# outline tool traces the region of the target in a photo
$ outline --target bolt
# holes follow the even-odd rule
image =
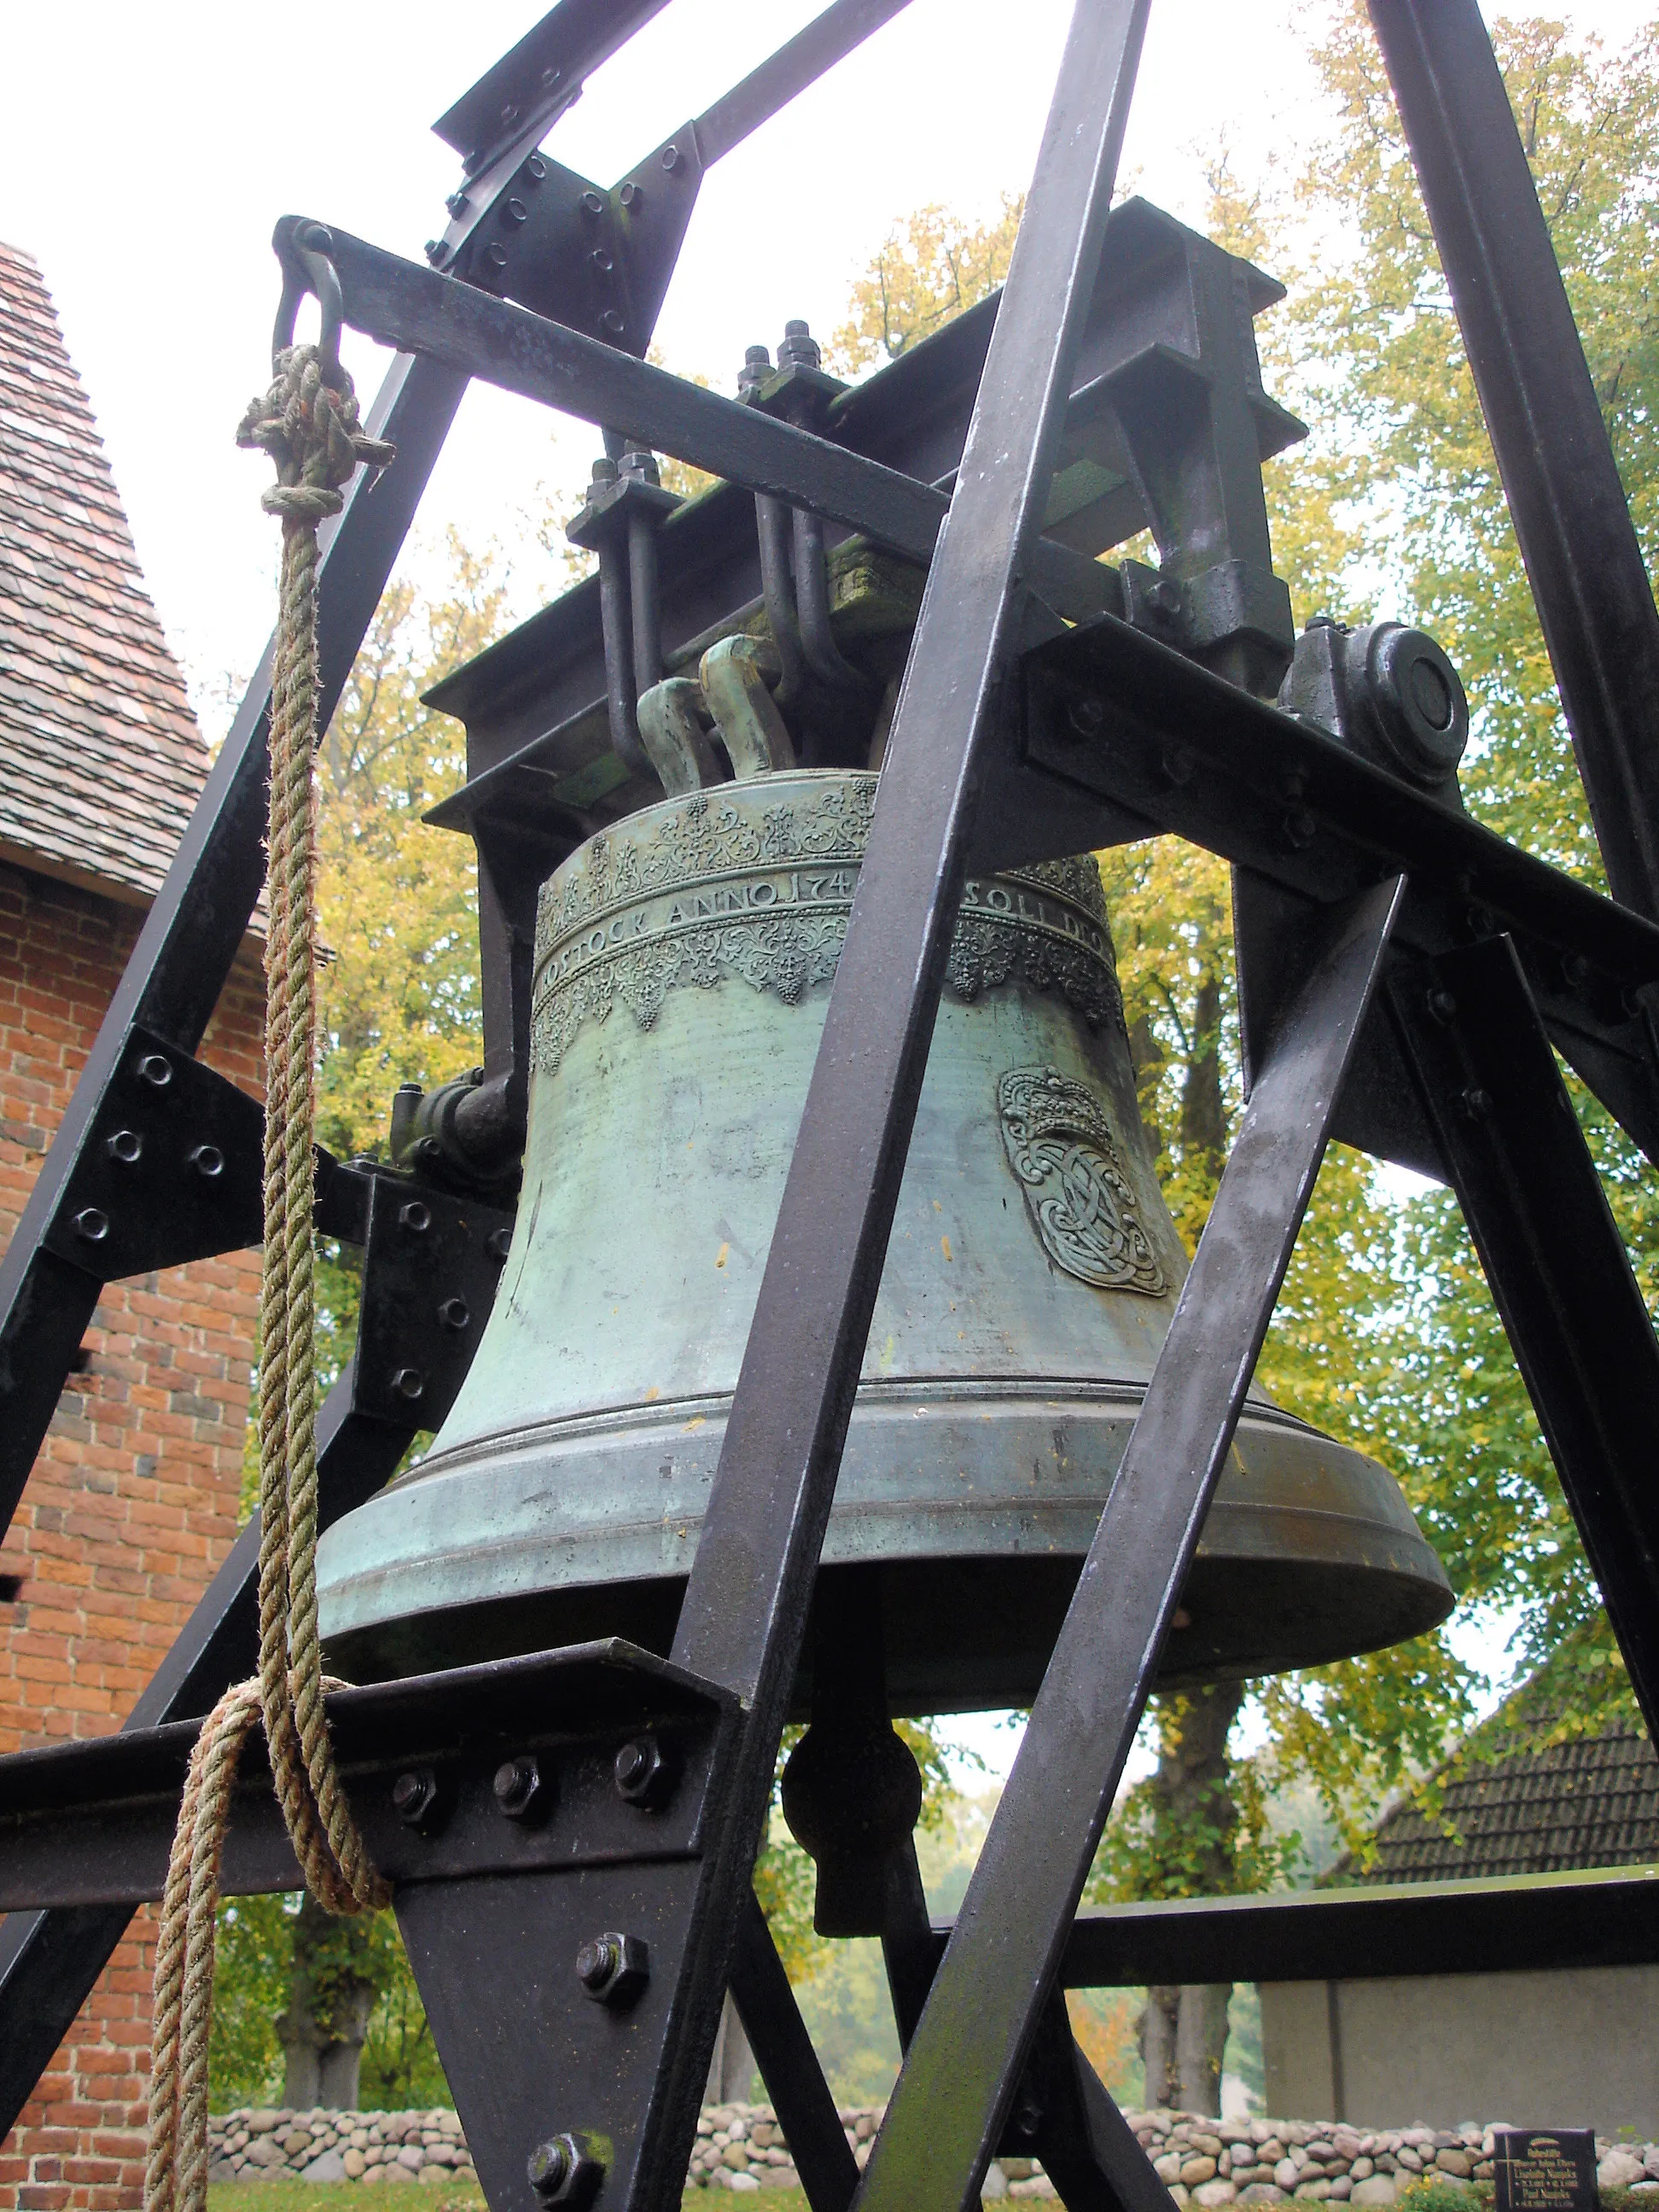
[[[502,219],[504,222],[515,226],[522,224],[527,218],[527,209],[524,202],[515,196],[508,198],[503,204]]]
[[[592,484],[601,486],[614,483],[618,480],[619,471],[617,463],[607,456],[601,456],[594,460],[592,467],[591,480]]]
[[[445,204],[447,209],[453,217],[459,218],[466,210],[470,204],[469,195],[464,187],[459,187],[447,196]]]
[[[521,173],[527,182],[532,185],[538,185],[544,180],[547,174],[547,166],[544,158],[538,154],[532,154],[525,163]],[[553,70],[550,76],[556,77],[557,72]]]
[[[603,196],[596,191],[589,190],[581,195],[578,203],[579,210],[591,217],[597,218],[604,213],[605,204]]]
[[[82,1209],[74,1218],[74,1224],[77,1235],[85,1242],[94,1243],[103,1241],[108,1234],[110,1224],[107,1215],[95,1206]]]
[[[447,250],[443,241],[429,238],[425,243],[423,252],[429,263],[435,266],[444,259]]]
[[[1467,925],[1472,935],[1477,938],[1484,938],[1494,934],[1496,928],[1496,919],[1490,908],[1477,901],[1468,905],[1466,915]]]
[[[635,2002],[647,1984],[649,1977],[647,1947],[641,1940],[614,1931],[607,1931],[585,1942],[575,1957],[575,1973],[586,1992],[596,2001],[618,2010]]]
[[[601,274],[609,275],[614,268],[614,260],[611,253],[603,247],[597,247],[589,253],[590,265]]]
[[[808,323],[797,318],[786,322],[783,339],[778,349],[779,367],[819,368],[822,358],[821,349],[811,337]]]
[[[659,469],[655,456],[649,452],[641,449],[633,449],[622,455],[620,465],[621,471],[630,477],[655,485],[660,483]]]
[[[508,258],[505,248],[497,241],[494,241],[487,247],[483,258],[488,266],[498,273],[506,268]]]
[[[188,1160],[203,1179],[208,1181],[216,1180],[224,1171],[225,1158],[220,1148],[210,1144],[204,1143],[194,1147],[188,1155]]]
[[[665,171],[672,174],[678,173],[685,167],[685,158],[677,143],[671,143],[662,149],[659,157],[660,165]]]
[[[430,1768],[407,1770],[398,1777],[392,1792],[394,1808],[404,1825],[419,1833],[429,1833],[436,1825],[441,1809],[439,1787],[435,1773]]]
[[[1310,843],[1316,834],[1317,823],[1315,817],[1307,808],[1294,808],[1285,817],[1283,826],[1285,839],[1291,847],[1298,849]]]
[[[1188,748],[1177,744],[1172,744],[1164,749],[1160,757],[1160,763],[1164,775],[1172,782],[1180,787],[1190,781],[1195,770],[1195,758]]]
[[[514,127],[520,121],[520,111],[516,104],[509,103],[503,106],[500,112],[500,119],[501,126],[507,129]]]
[[[624,320],[620,312],[614,308],[607,308],[599,318],[601,328],[612,337],[621,336],[624,329]]]
[[[141,1079],[156,1089],[165,1088],[173,1079],[173,1066],[164,1055],[158,1054],[148,1054],[138,1061],[137,1071]]]
[[[499,1263],[504,1261],[509,1252],[512,1231],[507,1227],[499,1227],[490,1231],[485,1242],[485,1250],[488,1256]]]
[[[647,1735],[625,1744],[617,1753],[614,1769],[617,1788],[626,1801],[652,1810],[660,1808],[672,1794],[677,1776],[656,1737]]]
[[[1042,2106],[1032,2091],[1026,2087],[1020,2094],[1011,2118],[1013,2130],[1023,2137],[1030,2138],[1035,2135],[1042,2120]]]
[[[143,1147],[141,1136],[131,1130],[124,1129],[114,1133],[106,1139],[106,1149],[110,1158],[124,1164],[135,1164],[141,1156]]]
[[[392,1389],[398,1396],[411,1403],[418,1400],[423,1395],[424,1379],[422,1371],[412,1366],[405,1366],[396,1370],[392,1378]]]
[[[1459,1106],[1465,1117],[1473,1121],[1483,1121],[1491,1114],[1492,1103],[1490,1093],[1480,1086],[1468,1086],[1460,1094]]]
[[[543,2203],[580,2208],[591,2200],[605,2174],[604,2164],[583,2154],[573,2136],[565,2133],[540,2144],[531,2153],[526,2169],[532,2188]]]
[[[1073,699],[1068,708],[1068,720],[1073,730],[1082,738],[1095,738],[1104,728],[1107,711],[1103,702],[1093,696]]]
[[[1147,592],[1147,604],[1156,611],[1166,617],[1174,617],[1181,611],[1182,595],[1178,585],[1167,578],[1160,578],[1152,585]]]
[[[505,1816],[525,1822],[546,1814],[552,1796],[550,1787],[544,1782],[537,1757],[532,1753],[501,1763],[493,1778],[493,1791],[499,1808]]]
[[[1449,1026],[1455,1019],[1457,1011],[1457,1003],[1453,993],[1443,988],[1437,988],[1429,992],[1427,1000],[1429,1012],[1434,1018],[1443,1025]]]
[[[417,1200],[412,1200],[402,1204],[398,1214],[399,1225],[416,1234],[423,1234],[429,1228],[431,1221],[430,1211],[424,1203]]]
[[[469,1327],[471,1319],[470,1310],[464,1298],[455,1296],[442,1302],[438,1308],[438,1317],[444,1328],[458,1333],[464,1331]]]
[[[548,66],[541,71],[539,82],[542,90],[550,90],[561,81],[562,71],[556,66]]]
[[[769,349],[762,343],[747,347],[744,365],[738,373],[737,387],[739,398],[747,400],[754,394],[772,372]]]
[[[1565,957],[1562,964],[1564,979],[1570,987],[1575,989],[1581,988],[1588,979],[1590,963],[1583,953],[1572,952]]]
[[[634,209],[642,204],[645,197],[642,185],[629,181],[623,185],[618,195],[620,204],[625,209]]]

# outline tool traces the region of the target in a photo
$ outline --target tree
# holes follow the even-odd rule
[[[1476,733],[1463,781],[1472,810],[1504,834],[1595,881],[1600,870],[1551,675],[1425,214],[1364,10],[1348,0],[1314,53],[1332,125],[1288,193],[1240,181],[1224,150],[1210,164],[1209,234],[1291,280],[1291,301],[1260,326],[1267,385],[1314,424],[1314,436],[1268,467],[1268,493],[1278,562],[1302,612],[1367,620],[1380,595],[1436,633],[1463,670]],[[1627,1682],[1529,1406],[1453,1200],[1437,1191],[1401,1203],[1365,1160],[1334,1146],[1322,1170],[1260,1369],[1260,1378],[1288,1408],[1374,1452],[1399,1475],[1465,1607],[1517,1608],[1516,1658],[1559,1679],[1550,1708],[1558,1733],[1632,1709]],[[1285,1878],[1295,1852],[1266,1834],[1263,1792],[1307,1778],[1346,1842],[1360,1848],[1380,1796],[1430,1770],[1469,1715],[1480,1683],[1442,1633],[1395,1650],[1253,1686],[1247,1701],[1266,1726],[1267,1749],[1248,1759],[1225,1750],[1227,1698],[1156,1700],[1149,1721],[1160,1762],[1108,1833],[1094,1893],[1128,1897],[1251,1887]],[[1656,355],[1644,254],[1659,172],[1659,45],[1646,33],[1619,58],[1550,22],[1528,20],[1493,30],[1644,546],[1656,528]],[[1210,855],[1159,839],[1101,855],[1140,1093],[1170,1209],[1190,1247],[1203,1225],[1239,1108],[1236,997],[1225,869]],[[895,229],[855,290],[853,318],[835,341],[838,366],[890,358],[990,289],[1006,265],[1012,223],[971,228],[929,208]],[[1656,1289],[1653,1202],[1638,1159],[1599,1108],[1579,1095],[1580,1111],[1650,1298]],[[1165,2045],[1180,2039],[1160,2002],[1147,2019]],[[1216,2004],[1194,1992],[1212,2055]]]
[[[1004,193],[999,215],[977,226],[937,205],[926,206],[894,227],[851,293],[848,319],[835,331],[825,349],[824,367],[848,378],[890,362],[1002,284],[1024,207],[1024,197]]]

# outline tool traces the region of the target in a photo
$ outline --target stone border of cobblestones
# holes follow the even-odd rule
[[[1342,2124],[1231,2120],[1162,2109],[1125,2115],[1179,2206],[1267,2205],[1297,2200],[1386,2207],[1411,2182],[1427,2175],[1459,2186],[1492,2176],[1492,2124],[1368,2131]],[[436,2184],[474,2172],[459,2123],[452,2112],[361,2112],[242,2108],[210,2121],[210,2180],[276,2179]],[[799,2177],[771,2106],[733,2103],[702,2109],[688,2184],[745,2192],[769,2186],[799,2186]],[[1600,2186],[1659,2193],[1659,2146],[1617,2144],[1597,2138]],[[992,2166],[983,2193],[988,2198],[1054,2197],[1055,2191],[1036,2160],[1006,2156]],[[884,2106],[842,2107],[838,2117],[861,2169]]]

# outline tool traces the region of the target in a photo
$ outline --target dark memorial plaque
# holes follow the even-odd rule
[[[1590,2130],[1569,2129],[1542,2130],[1496,2130],[1493,2147],[1496,2212],[1595,2212],[1598,2203],[1595,2141]]]

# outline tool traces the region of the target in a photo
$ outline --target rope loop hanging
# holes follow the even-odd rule
[[[208,2060],[222,1852],[239,1756],[255,1723],[263,1723],[277,1798],[307,1887],[328,1910],[342,1916],[385,1906],[392,1892],[374,1867],[339,1783],[326,1724],[325,1692],[342,1686],[322,1674],[315,1573],[319,1528],[314,1347],[315,878],[313,757],[317,734],[317,525],[343,507],[343,489],[359,465],[388,465],[394,448],[362,433],[352,382],[332,350],[295,343],[276,354],[273,383],[245,412],[236,441],[270,454],[279,478],[261,501],[283,524],[280,598],[270,709],[266,969],[264,1200],[258,1419],[260,1466],[259,1659],[257,1677],[228,1689],[203,1725],[190,1764],[163,1899],[155,1975],[146,2212],[206,2212]]]

